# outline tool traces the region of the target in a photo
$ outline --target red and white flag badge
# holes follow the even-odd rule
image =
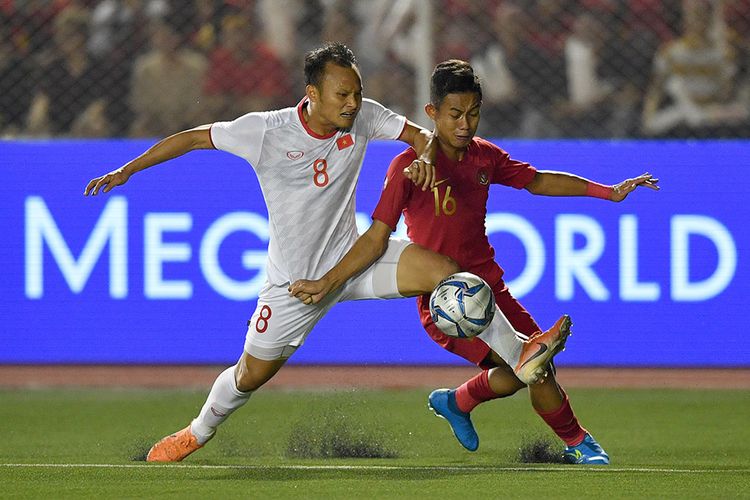
[[[347,133],[347,134],[339,138],[336,142],[339,151],[347,148],[353,145],[354,143],[353,136],[352,138],[351,134]]]

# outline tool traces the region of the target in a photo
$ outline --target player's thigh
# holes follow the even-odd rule
[[[405,251],[414,245],[407,240],[396,238],[390,238],[385,253],[362,273],[348,281],[342,288],[340,300],[388,299],[405,297],[399,291],[397,274],[400,258]]]
[[[245,352],[258,359],[268,361],[289,358],[304,342],[307,336],[315,325],[338,300],[338,294],[329,295],[324,301],[313,305],[306,305],[289,295],[286,284],[280,286],[267,283],[260,292],[255,311],[249,321],[245,342]]]
[[[405,248],[400,257],[397,268],[397,286],[402,296],[412,296],[430,293],[441,280],[461,270],[451,258],[414,244]]]

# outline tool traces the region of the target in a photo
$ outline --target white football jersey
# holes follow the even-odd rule
[[[307,127],[302,114],[308,99],[303,99],[297,106],[275,111],[249,113],[230,122],[216,122],[211,127],[211,138],[215,147],[243,158],[251,164],[257,175],[269,213],[270,235],[268,251],[267,274],[270,284],[281,285],[300,279],[317,279],[335,265],[351,247],[358,236],[355,220],[355,191],[367,144],[372,139],[397,139],[405,128],[406,118],[389,110],[373,100],[363,99],[361,108],[350,130],[340,130],[328,136],[320,136]]]

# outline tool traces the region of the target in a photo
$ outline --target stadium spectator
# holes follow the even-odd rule
[[[300,43],[304,41],[301,35],[296,28],[301,19],[307,23],[309,19],[309,13],[305,11],[306,4],[318,4],[309,0],[258,0],[256,10],[257,14],[262,21],[264,39],[271,49],[287,66],[299,64]],[[301,18],[301,14],[308,14],[307,18]],[[310,37],[312,41],[316,37]]]
[[[258,37],[250,19],[243,14],[227,15],[222,21],[221,43],[211,55],[209,66],[204,85],[204,92],[212,117],[216,118],[230,116],[235,109],[254,110],[268,109],[278,106],[291,105],[294,98],[290,95],[290,77],[284,65],[262,39]]]
[[[522,50],[524,25],[528,20],[522,8],[515,2],[505,1],[494,11],[494,41],[472,58],[471,63],[483,82],[483,102],[480,134],[489,137],[505,137],[519,135],[522,109],[521,92],[522,82],[517,78],[518,67],[524,63],[518,58]]]
[[[417,42],[413,24],[415,3],[409,2],[400,2],[396,0],[358,0],[352,6],[358,25],[356,36],[361,69],[368,83],[367,91],[368,95],[398,112],[403,113],[411,112],[414,106],[415,81],[414,76],[416,59],[419,55],[412,49]]]
[[[748,106],[740,99],[736,77],[739,69],[736,52],[729,40],[721,3],[713,3],[707,0],[683,0],[683,32],[678,38],[662,46],[655,57],[653,75],[645,100],[642,118],[643,132],[649,135],[681,137],[727,137],[736,136],[748,119]]]
[[[167,0],[101,0],[92,10],[90,32],[88,43],[88,49],[91,54],[100,59],[106,58],[117,51],[123,45],[143,45],[145,41],[138,28],[149,20],[162,19],[171,13]],[[182,22],[188,19],[181,19]]]
[[[69,0],[35,0],[33,1],[14,1],[5,3],[5,12],[8,17],[13,35],[24,54],[30,57],[38,57],[54,45],[53,36],[54,20],[58,14],[73,2]]]
[[[28,59],[24,57],[14,41],[9,21],[0,11],[0,136],[11,136],[18,135],[24,127],[34,89],[33,68]]]
[[[219,32],[220,14],[222,5],[215,2],[207,2],[203,0],[193,0],[193,9],[195,13],[194,24],[190,38],[190,42],[194,48],[208,57],[215,47],[218,42]]]
[[[436,0],[424,3],[405,0],[0,0],[0,8],[20,66],[38,90],[52,78],[45,71],[61,51],[54,39],[55,19],[65,10],[92,11],[86,44],[102,81],[96,82],[105,108],[104,116],[110,135],[128,135],[133,119],[129,96],[134,61],[147,49],[149,19],[168,19],[189,37],[187,42],[211,61],[209,74],[220,74],[229,67],[230,81],[244,74],[254,78],[260,101],[254,108],[286,106],[281,89],[301,84],[297,75],[286,70],[299,62],[298,55],[327,38],[346,40],[360,53],[361,71],[368,81],[368,95],[402,113],[415,109],[416,73],[427,58],[462,57],[472,61],[487,83],[482,134],[541,138],[562,136],[615,137],[652,136],[701,137],[745,136],[749,132],[750,74],[750,0],[704,0],[714,13],[725,13],[720,23],[708,29],[708,38],[726,46],[723,65],[734,69],[724,79],[733,80],[725,96],[697,106],[704,112],[689,112],[690,105],[676,106],[674,77],[659,84],[655,60],[662,60],[659,71],[668,71],[666,46],[684,46],[683,18],[690,17],[681,0],[487,0]],[[229,58],[222,37],[222,22],[229,14],[245,20],[249,26],[245,52],[269,60],[269,68],[253,71]],[[249,79],[231,87],[218,76],[204,81],[204,104],[212,103],[221,117],[233,97],[240,99]],[[604,40],[597,41],[595,79],[586,77],[585,65],[578,66],[587,43],[600,28],[589,31],[576,26],[575,22],[603,26]],[[586,80],[600,88],[613,87],[604,99],[581,106],[580,83]],[[425,10],[431,10],[431,35],[417,28]],[[517,95],[508,94],[509,75],[513,77]],[[513,13],[504,21],[495,19],[504,8]],[[35,122],[29,132],[41,127],[54,134],[51,127]],[[653,97],[661,99],[654,112]],[[40,112],[37,102],[34,117],[38,120]],[[645,97],[649,88],[650,104],[646,106]]]
[[[665,43],[673,38],[678,31],[678,22],[675,15],[679,12],[680,0],[632,0],[625,3],[620,9],[620,15],[628,32],[635,32],[647,38],[655,53],[659,44]]]
[[[353,11],[352,4],[347,0],[334,0],[326,6],[320,38],[321,41],[332,40],[336,40],[349,46],[353,46],[358,28],[358,23]]]
[[[201,96],[201,87],[207,66],[205,58],[185,44],[182,36],[169,21],[153,21],[151,31],[151,50],[138,58],[134,67],[130,97],[130,103],[135,115],[129,134],[135,137],[150,136],[163,136],[182,129],[201,120],[204,109],[200,106]]]
[[[501,0],[486,0],[482,3],[471,0],[438,0],[435,12],[435,32],[436,58],[440,60],[452,57],[467,60],[476,54],[493,41],[493,13],[500,4]]]
[[[609,0],[599,6],[600,17],[605,20],[606,38],[599,57],[601,77],[614,86],[615,91],[610,100],[610,109],[607,122],[602,124],[607,137],[637,137],[640,133],[640,115],[643,105],[643,100],[650,75],[653,57],[660,44],[671,39],[673,35],[663,11],[670,2],[651,0],[635,0],[631,2],[617,2]],[[582,5],[593,10],[601,0],[582,0]]]
[[[730,43],[737,53],[738,71],[736,80],[738,88],[737,95],[738,102],[743,104],[746,108],[750,109],[750,0],[726,0],[724,15],[728,25],[728,35]],[[737,137],[750,138],[750,118],[736,129]]]
[[[564,42],[564,54],[566,81],[566,94],[555,107],[557,122],[566,137],[609,137],[608,125],[611,111],[611,102],[615,89],[613,84],[602,77],[603,53],[605,46],[607,30],[601,19],[610,17],[601,12],[583,11],[576,16],[571,33]]]
[[[72,6],[62,11],[54,20],[54,44],[48,55],[48,60],[42,63],[38,88],[32,101],[27,128],[28,133],[34,135],[60,135],[98,137],[107,136],[110,132],[110,126],[106,118],[106,104],[102,87],[105,78],[101,66],[86,51],[89,16],[88,12]]]
[[[106,111],[108,120],[112,126],[112,134],[118,136],[127,136],[133,120],[133,112],[130,106],[129,97],[134,63],[140,54],[147,50],[149,21],[167,15],[168,6],[164,0],[104,0],[93,7],[88,49],[100,63],[106,79],[104,83],[104,95],[108,104]]]
[[[523,63],[517,66],[516,76],[521,83],[521,98],[524,103],[520,131],[522,137],[542,138],[559,136],[561,132],[551,118],[554,104],[565,96],[565,79],[563,49],[570,22],[567,2],[551,0],[537,0],[530,4],[521,4],[532,21],[523,25],[523,42],[517,59]]]

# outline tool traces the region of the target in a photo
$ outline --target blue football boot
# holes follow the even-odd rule
[[[602,448],[594,438],[587,432],[582,442],[575,446],[568,446],[564,451],[563,458],[566,463],[577,464],[602,465],[608,465],[610,462],[608,454]]]
[[[446,419],[450,425],[455,436],[462,446],[470,451],[476,451],[479,444],[479,439],[470,418],[470,414],[463,412],[457,407],[455,395],[455,390],[447,389],[437,389],[430,394],[428,398],[428,407],[434,412],[436,416]]]

